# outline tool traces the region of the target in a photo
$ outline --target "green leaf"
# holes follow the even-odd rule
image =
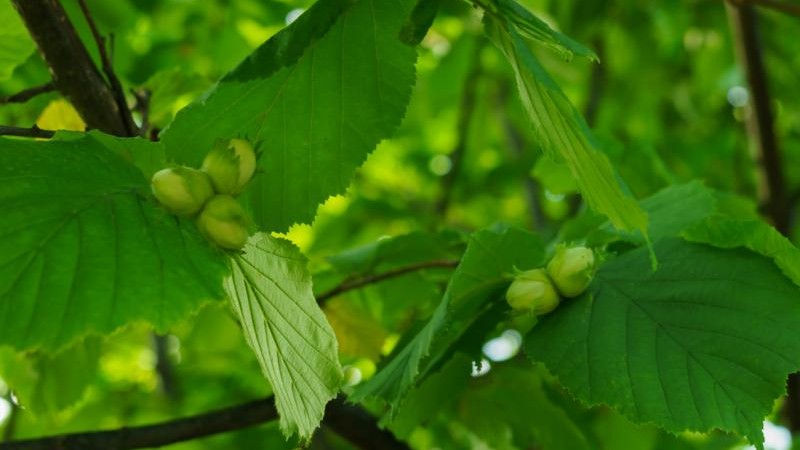
[[[546,450],[587,450],[593,448],[578,426],[570,418],[565,410],[549,398],[541,375],[531,368],[523,368],[513,364],[503,364],[492,367],[488,374],[475,382],[471,389],[464,393],[459,400],[457,409],[460,420],[484,440],[496,448],[512,448],[516,449],[539,448]],[[512,441],[516,445],[509,445],[508,441]]]
[[[180,112],[163,136],[169,157],[197,167],[216,139],[240,135],[262,143],[259,164],[261,173],[252,180],[243,198],[250,206],[257,224],[266,230],[284,230],[294,223],[311,221],[320,203],[330,196],[344,191],[356,169],[381,140],[391,135],[405,113],[415,75],[416,50],[400,41],[399,32],[414,5],[412,1],[361,0],[351,7],[352,0],[321,0],[291,25],[268,41],[199,101]]]
[[[744,247],[772,259],[785,275],[795,282],[795,284],[800,285],[800,250],[788,239],[767,223],[757,219],[737,219],[713,217],[696,225],[686,231],[685,236],[690,241],[700,242],[723,248],[729,248]]]
[[[338,393],[342,380],[342,371],[338,358],[336,340],[333,331],[313,297],[311,277],[307,270],[305,257],[290,242],[263,234],[251,238],[242,255],[232,259],[232,275],[224,282],[232,306],[244,329],[246,340],[255,353],[265,376],[271,383],[280,415],[281,428],[287,436],[296,432],[304,439],[310,438],[323,417],[325,406]]]
[[[713,191],[698,181],[693,181],[688,183],[670,186],[645,199],[640,202],[641,207],[646,211],[649,219],[649,235],[651,239],[656,240],[665,237],[677,237],[686,229],[702,221],[715,212],[716,203]],[[610,223],[606,223],[600,230],[606,233],[640,245],[645,244],[643,236],[633,233],[615,231]]]
[[[0,139],[0,202],[4,209],[0,219],[0,343],[23,349],[41,346],[56,349],[87,333],[107,333],[133,321],[148,321],[162,330],[183,319],[205,301],[223,299],[222,279],[226,270],[223,256],[209,247],[190,222],[179,220],[161,209],[149,193],[149,186],[138,170],[91,138],[77,140],[42,142]]]
[[[13,7],[11,1],[0,2],[0,34],[0,81],[10,77],[14,69],[21,64],[30,56],[34,49],[34,44],[28,34],[27,30],[19,16]]]
[[[655,251],[659,259],[659,269],[652,273],[646,249],[640,248],[611,261],[601,267],[588,293],[566,302],[554,313],[545,317],[526,337],[527,351],[530,358],[544,363],[576,397],[588,404],[609,404],[636,422],[652,422],[670,431],[721,429],[745,435],[754,445],[762,442],[762,420],[772,409],[774,400],[784,392],[786,376],[800,368],[800,344],[793,331],[800,327],[800,309],[797,301],[800,290],[777,269],[769,259],[745,250],[725,250],[675,239],[662,239],[655,244]]]
[[[385,416],[381,425],[389,425],[389,429],[397,436],[402,439],[408,439],[416,427],[424,424],[461,396],[468,387],[473,361],[471,357],[461,353],[456,353],[440,370],[424,380],[420,385],[409,392],[406,400],[398,410],[394,421],[389,416]]]
[[[410,17],[401,30],[400,34],[401,39],[405,44],[417,46],[424,38],[435,19],[440,6],[441,0],[417,0],[416,4],[413,9]]]
[[[607,216],[616,228],[639,231],[647,237],[647,216],[632,197],[626,194],[624,186],[617,177],[606,155],[599,150],[599,145],[583,119],[527,46],[515,28],[488,16],[485,21],[487,33],[505,55],[515,72],[522,102],[528,114],[540,145],[550,157],[557,161],[564,161],[570,169],[584,197],[591,208]]]
[[[499,15],[503,21],[513,24],[524,37],[540,42],[554,50],[566,60],[571,60],[575,54],[598,62],[598,56],[591,50],[582,44],[563,34],[554,30],[544,22],[514,0],[490,0],[491,4],[486,4],[484,0],[474,0],[474,2],[493,14]]]
[[[110,150],[113,151],[132,163],[141,170],[146,180],[150,180],[153,174],[167,166],[165,153],[163,145],[159,142],[155,142],[139,138],[125,138],[108,135],[96,130],[91,130],[87,134]]]
[[[430,369],[444,355],[449,343],[455,343],[462,335],[494,301],[503,301],[501,295],[516,268],[525,269],[541,266],[544,261],[544,245],[537,237],[519,229],[497,227],[476,232],[470,240],[466,251],[448,286],[443,299],[425,326],[402,348],[395,352],[393,359],[371,379],[357,388],[350,399],[357,402],[370,397],[382,398],[395,408],[410,387],[417,381],[421,364],[426,357],[425,368]],[[436,353],[428,353],[437,338]]]

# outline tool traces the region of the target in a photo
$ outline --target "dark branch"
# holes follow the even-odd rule
[[[457,266],[460,261],[454,260],[434,260],[410,265],[398,268],[390,271],[353,280],[347,280],[336,287],[317,296],[317,301],[321,306],[328,300],[345,292],[357,289],[372,284],[378,283],[385,280],[401,276],[416,271],[433,268],[452,268]]]
[[[756,11],[750,4],[737,5],[731,4],[728,9],[733,33],[736,43],[738,56],[744,67],[752,99],[751,106],[752,113],[747,122],[748,132],[756,143],[756,151],[759,186],[759,204],[777,230],[786,235],[789,230],[791,212],[782,169],[781,155],[773,124],[774,122],[766,72],[762,58],[762,53],[759,43]]]
[[[30,128],[7,126],[0,125],[0,135],[25,137],[34,138],[43,138],[47,139],[51,138],[55,135],[54,131],[40,129],[37,125]]]
[[[69,434],[33,439],[0,443],[0,450],[128,450],[144,448],[159,447],[250,427],[277,419],[278,415],[273,396],[264,399],[211,412],[151,425],[111,430]],[[375,418],[359,407],[346,404],[341,398],[328,403],[323,422],[338,434],[359,448],[368,449],[407,450],[407,446],[393,436],[390,432],[380,429]]]
[[[399,440],[390,432],[380,428],[375,418],[360,407],[349,405],[341,397],[334,400],[327,405],[323,423],[342,437],[358,448],[363,449],[400,450],[408,450],[409,448],[406,444]]]
[[[0,444],[0,450],[122,450],[158,447],[249,427],[265,422],[277,419],[278,415],[274,400],[272,397],[220,410],[152,425],[93,432],[68,434],[35,439],[9,442]]]
[[[41,85],[29,88],[12,95],[4,97],[0,97],[0,104],[17,103],[23,103],[41,94],[51,92],[55,90],[55,87],[52,81]]]
[[[738,6],[750,4],[795,16],[800,17],[800,4],[794,4],[777,0],[732,0],[731,3]]]
[[[466,151],[469,138],[470,125],[474,114],[477,91],[481,73],[480,55],[484,42],[481,38],[477,40],[473,51],[471,67],[464,85],[459,112],[457,127],[457,141],[450,155],[451,164],[450,171],[443,177],[441,193],[434,207],[435,211],[438,215],[444,215],[451,201],[455,184],[461,169],[463,158]]]
[[[180,393],[175,375],[174,368],[170,359],[169,352],[169,342],[167,336],[155,333],[152,333],[152,344],[156,358],[155,371],[158,376],[160,389],[163,394],[171,401],[177,401],[180,397]]]
[[[123,87],[113,68],[111,57],[109,56],[104,37],[100,33],[88,7],[85,0],[79,0],[78,2],[97,45],[100,56],[103,71],[110,84],[120,115],[120,118],[126,129],[126,136],[135,136],[139,134],[136,126],[133,121],[131,111],[128,106],[126,101]]]
[[[12,0],[16,8],[50,69],[55,87],[71,102],[88,126],[114,135],[123,136],[127,135],[127,129],[122,119],[114,95],[95,66],[58,0]]]

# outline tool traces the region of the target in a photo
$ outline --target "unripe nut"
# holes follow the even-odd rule
[[[252,145],[248,141],[240,139],[232,139],[227,142],[218,142],[206,156],[200,169],[209,175],[215,191],[219,194],[236,195],[241,192],[252,177],[256,168],[256,155]]]
[[[508,303],[514,310],[527,311],[531,311],[538,315],[544,315],[554,310],[558,305],[560,300],[553,284],[544,269],[534,269],[518,273],[506,293],[506,299]]]
[[[592,281],[595,271],[595,259],[593,251],[586,247],[579,246],[568,248],[562,247],[557,250],[556,253],[547,266],[547,272],[561,295],[569,298],[576,297],[584,292]]]
[[[186,167],[176,167],[163,169],[155,173],[151,180],[151,188],[154,195],[165,208],[172,213],[181,216],[191,216],[197,213],[214,193],[209,177],[205,173],[198,170]]]
[[[198,229],[208,239],[220,247],[233,250],[240,250],[247,242],[248,234],[246,213],[239,203],[229,195],[218,195],[209,200],[198,217],[197,222]]]

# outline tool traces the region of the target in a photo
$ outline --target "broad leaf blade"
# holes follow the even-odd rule
[[[769,259],[745,250],[725,250],[675,239],[660,240],[654,247],[660,263],[657,272],[651,272],[647,251],[641,247],[602,266],[588,293],[579,298],[566,302],[554,313],[545,317],[529,334],[526,341],[529,357],[546,365],[575,396],[589,404],[609,404],[636,422],[652,422],[670,431],[721,429],[745,435],[752,443],[760,443],[762,419],[771,411],[774,399],[784,393],[786,376],[800,368],[800,343],[794,334],[800,325],[799,289],[778,270]]]
[[[0,223],[0,343],[23,349],[35,347],[58,348],[87,333],[106,333],[134,321],[148,321],[162,330],[183,319],[205,301],[223,299],[222,280],[226,271],[223,255],[213,250],[197,232],[193,224],[166,213],[153,199],[148,184],[137,169],[89,137],[77,140],[41,142],[0,139],[0,202],[4,208]]]
[[[260,234],[252,238],[245,248],[243,255],[232,259],[232,274],[224,283],[232,306],[244,329],[246,340],[254,351],[265,375],[271,383],[281,417],[281,427],[285,434],[298,433],[302,439],[308,439],[321,421],[326,403],[337,395],[341,382],[341,367],[338,359],[336,339],[313,295],[311,277],[306,267],[306,259],[290,242]]]
[[[356,169],[379,142],[391,135],[405,113],[415,75],[416,50],[400,41],[399,34],[414,4],[411,0],[392,1],[362,0],[351,6],[352,1],[324,0],[318,2],[294,23],[265,44],[223,80],[201,100],[181,111],[163,135],[169,158],[197,167],[216,139],[243,136],[262,143],[259,161],[260,173],[251,181],[245,196],[261,229],[284,230],[294,223],[311,221],[320,203],[330,196],[344,191]],[[282,50],[284,45],[291,49],[284,52],[292,57],[272,56],[273,52]]]
[[[647,237],[647,216],[632,197],[625,193],[624,187],[618,179],[609,160],[599,149],[597,142],[583,119],[527,46],[513,25],[502,23],[488,16],[485,21],[487,33],[505,55],[515,71],[521,99],[531,121],[541,147],[556,161],[564,161],[570,169],[582,194],[591,208],[607,216],[616,228],[639,231]]]
[[[371,379],[356,389],[350,400],[359,401],[371,397],[381,398],[396,407],[408,390],[417,380],[424,359],[426,370],[434,366],[448,349],[448,344],[456,342],[462,335],[500,295],[509,282],[515,268],[525,269],[540,266],[544,258],[544,246],[536,236],[515,228],[493,228],[475,233],[470,240],[466,251],[448,286],[446,293],[433,315],[417,335],[395,354],[394,358]],[[436,352],[429,353],[436,340]]]

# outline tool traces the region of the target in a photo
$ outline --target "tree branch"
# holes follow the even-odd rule
[[[0,136],[6,135],[9,136],[14,136],[34,138],[43,138],[47,139],[51,138],[55,135],[54,131],[40,129],[38,126],[34,125],[33,127],[29,128],[0,125]]]
[[[152,425],[101,431],[60,435],[42,438],[9,442],[0,444],[0,450],[122,450],[158,447],[249,427],[279,418],[273,397],[211,412]]]
[[[55,87],[52,81],[47,83],[26,89],[10,96],[0,97],[0,104],[17,103],[22,103],[26,102],[32,98],[41,94],[51,92],[55,90]]]
[[[762,7],[795,16],[800,17],[800,5],[777,0],[731,0],[731,3],[737,6],[742,6],[750,4]]]
[[[128,132],[113,93],[99,73],[58,0],[12,0],[47,64],[53,77],[54,86],[71,102],[89,127],[119,136],[127,136]]]
[[[277,419],[278,415],[273,396],[263,399],[211,412],[164,422],[158,424],[103,431],[67,434],[41,438],[0,443],[0,450],[126,450],[159,447],[250,427]],[[376,419],[359,407],[348,405],[340,398],[329,403],[326,408],[324,423],[338,434],[357,447],[364,449],[408,450],[407,445],[398,440],[388,431],[379,429]]]
[[[758,187],[758,195],[761,208],[779,232],[786,236],[790,232],[791,210],[789,196],[785,186],[781,163],[781,156],[777,138],[774,131],[766,71],[762,59],[758,38],[757,16],[751,4],[733,0],[728,3],[727,8],[739,59],[744,66],[752,99],[751,114],[747,121],[748,134],[755,143],[755,150],[759,182]],[[796,434],[800,429],[800,374],[796,373],[789,376],[787,384],[788,399],[784,405],[783,413],[787,416],[790,429]]]
[[[103,71],[111,87],[113,95],[119,111],[122,122],[125,127],[127,136],[135,136],[139,134],[136,126],[133,121],[131,111],[127,103],[122,85],[113,68],[113,65],[106,46],[105,39],[100,33],[88,7],[85,0],[78,0],[79,5],[88,24],[99,51]]]
[[[484,42],[482,38],[478,37],[473,51],[471,67],[464,85],[459,112],[457,127],[457,141],[453,150],[450,154],[451,164],[450,171],[443,177],[441,193],[434,207],[435,211],[438,215],[444,215],[452,198],[453,189],[461,169],[464,154],[466,150],[469,137],[469,132],[471,121],[475,108],[475,102],[481,71],[480,54],[483,48]]]
[[[758,37],[757,17],[754,8],[749,4],[729,4],[728,9],[732,30],[736,43],[738,57],[744,67],[752,100],[752,113],[747,121],[748,133],[754,142],[759,182],[758,194],[760,205],[777,230],[786,235],[788,231],[790,219],[790,211],[781,163],[780,150],[773,126],[774,119],[771,108],[767,77],[763,62]]]
[[[317,296],[317,301],[321,306],[330,299],[345,292],[357,289],[368,285],[373,284],[392,278],[398,277],[413,272],[425,269],[434,268],[452,268],[457,266],[460,261],[454,260],[434,260],[401,267],[390,271],[353,280],[347,280],[334,288]]]

